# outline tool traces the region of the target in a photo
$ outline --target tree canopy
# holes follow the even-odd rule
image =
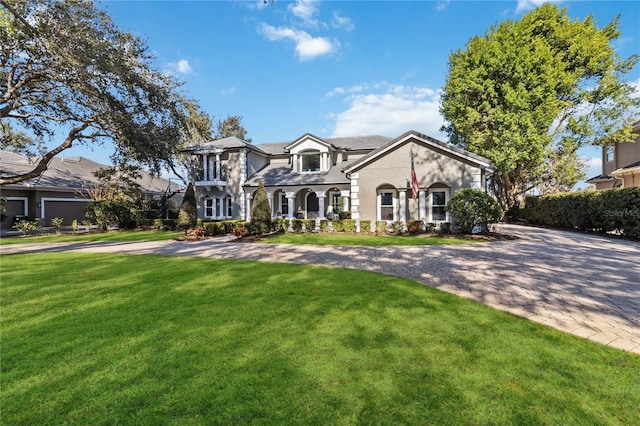
[[[179,91],[180,83],[172,77],[153,68],[153,57],[142,40],[117,28],[105,11],[98,9],[91,0],[0,0],[0,116],[1,148],[30,154],[39,158],[31,172],[15,176],[0,176],[0,184],[20,182],[40,175],[54,156],[76,143],[91,144],[114,143],[115,150],[112,157],[115,163],[129,162],[147,167],[157,174],[163,167],[170,166],[184,140],[189,112],[198,109],[194,101],[186,99]],[[48,149],[49,143],[56,147]]]
[[[465,47],[452,53],[449,59],[449,69],[442,97],[441,111],[448,123],[443,127],[453,143],[490,159],[498,170],[494,178],[495,191],[503,207],[510,207],[527,190],[545,185],[553,190],[571,188],[582,176],[576,150],[585,144],[604,145],[616,142],[634,141],[631,135],[632,112],[640,106],[640,98],[634,95],[634,88],[623,79],[638,61],[637,54],[622,60],[615,51],[612,42],[619,37],[617,18],[601,29],[591,15],[582,21],[571,19],[555,5],[546,4],[526,14],[518,21],[509,20],[492,27],[485,35],[472,38]]]

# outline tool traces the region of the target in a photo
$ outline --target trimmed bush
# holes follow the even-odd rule
[[[440,225],[440,233],[445,234],[450,234],[452,231],[452,224],[449,222],[445,222]]]
[[[436,231],[436,224],[434,223],[428,223],[427,222],[425,231],[428,233],[432,233]]]
[[[295,232],[301,232],[302,230],[304,221],[301,219],[293,219],[291,224],[294,231]]]
[[[271,227],[271,210],[266,191],[262,182],[260,182],[258,187],[253,196],[253,201],[251,209],[251,222],[253,225],[248,229],[253,234],[257,234],[261,235],[270,231]]]
[[[315,229],[316,223],[315,219],[304,219],[303,221],[306,232],[311,232]]]
[[[386,221],[376,221],[376,233],[379,234],[384,234],[386,233],[387,223]]]
[[[370,233],[371,231],[371,221],[369,220],[361,220],[360,223],[360,232],[363,233]]]
[[[333,220],[332,223],[332,227],[333,225],[334,232],[344,232],[344,229],[343,220]]]
[[[640,188],[634,187],[632,188],[614,189],[598,191],[587,191],[526,198],[523,212],[526,222],[536,225],[587,232],[617,232],[629,238],[640,239]]]
[[[446,209],[454,220],[457,227],[459,227],[461,232],[465,234],[471,234],[476,226],[480,227],[482,232],[487,232],[489,224],[498,222],[501,218],[502,212],[496,200],[490,195],[482,191],[475,189],[465,188],[456,191],[447,205]]]
[[[351,219],[351,212],[349,211],[338,212],[338,217],[340,220]]]
[[[320,232],[322,232],[324,233],[328,231],[328,227],[329,221],[326,219],[321,219],[320,222]]]
[[[402,234],[404,231],[404,223],[401,221],[394,221],[392,224],[392,233],[398,235]]]
[[[187,188],[183,200],[178,216],[178,227],[186,231],[189,228],[194,228],[197,223],[197,206],[196,202],[195,191],[192,183],[190,183]]]
[[[352,232],[350,233],[356,232],[356,220],[352,219],[345,219],[341,222],[343,222],[343,228],[345,232]]]

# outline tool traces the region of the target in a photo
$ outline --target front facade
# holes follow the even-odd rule
[[[486,181],[494,170],[487,159],[457,148],[414,131],[409,131],[395,139],[379,136],[332,138],[320,138],[311,134],[306,134],[291,142],[255,145],[233,138],[227,138],[188,148],[185,153],[191,156],[192,171],[191,178],[195,185],[199,217],[205,219],[238,219],[249,220],[253,195],[261,182],[266,189],[273,218],[332,219],[342,212],[349,212],[358,223],[362,220],[396,222],[415,220],[436,224],[451,221],[445,208],[452,194],[460,188],[475,188],[486,191]],[[417,181],[412,192],[412,162]]]
[[[636,136],[634,143],[617,143],[604,147],[602,151],[602,174],[601,174],[586,181],[594,185],[596,190],[616,188],[640,187],[640,121],[633,124],[633,132]]]

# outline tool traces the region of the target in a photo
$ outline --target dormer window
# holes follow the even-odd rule
[[[301,159],[301,172],[317,172],[321,171],[321,155],[319,151],[309,151],[300,153]]]

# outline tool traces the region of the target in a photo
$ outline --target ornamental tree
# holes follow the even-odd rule
[[[633,111],[640,106],[640,97],[634,95],[636,90],[623,79],[638,61],[637,54],[622,60],[614,50],[613,43],[620,35],[617,18],[600,29],[591,15],[582,21],[569,18],[565,10],[546,3],[515,21],[508,20],[490,29],[485,35],[472,38],[465,47],[452,53],[449,58],[449,70],[442,96],[441,112],[449,123],[443,127],[454,144],[490,159],[498,170],[493,178],[494,190],[503,208],[511,207],[527,191],[546,182],[548,187],[556,189],[572,187],[582,176],[576,150],[585,144],[604,145],[616,142],[632,141],[631,126],[634,120]]]
[[[265,234],[271,229],[271,211],[266,191],[262,182],[260,182],[258,187],[253,196],[253,202],[251,208],[251,220],[252,228],[259,234]]]
[[[90,0],[0,0],[0,137],[0,148],[25,153],[39,157],[32,170],[16,176],[0,176],[0,185],[19,182],[39,176],[45,170],[53,157],[76,143],[91,144],[113,143],[115,148],[113,158],[116,163],[128,162],[145,166],[157,173],[164,167],[169,167],[184,138],[189,109],[197,110],[195,103],[184,98],[178,91],[181,84],[172,77],[153,68],[151,64],[153,58],[143,40],[117,28],[108,15]]]

